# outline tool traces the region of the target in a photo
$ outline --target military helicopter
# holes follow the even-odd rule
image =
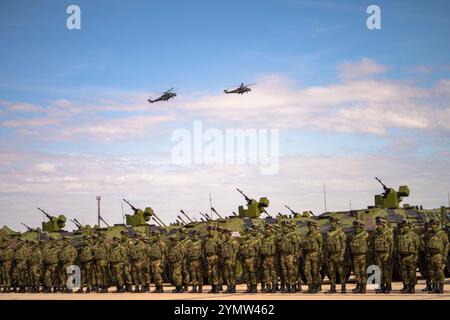
[[[224,91],[226,94],[235,93],[239,94],[243,94],[251,91],[251,88],[248,87],[255,84],[247,84],[241,83],[241,85],[237,88],[233,90],[230,90],[230,91],[226,89]]]
[[[178,95],[177,94],[171,91],[175,89],[174,88],[173,86],[172,88],[164,92],[163,92],[161,96],[154,100],[148,99],[148,102],[151,103],[157,102],[160,101],[167,101],[172,98],[173,98]]]

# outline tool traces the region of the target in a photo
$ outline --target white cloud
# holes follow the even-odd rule
[[[347,80],[364,79],[376,75],[381,74],[389,70],[390,68],[386,66],[379,64],[375,61],[371,59],[363,57],[360,61],[356,62],[346,62],[339,65],[338,68],[339,73],[342,79]]]

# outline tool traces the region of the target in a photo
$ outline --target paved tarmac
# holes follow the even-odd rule
[[[161,294],[147,293],[125,293],[121,294],[113,293],[114,288],[111,288],[109,293],[103,294],[94,293],[86,294],[41,293],[37,294],[26,293],[22,294],[16,293],[0,294],[0,300],[450,300],[450,281],[447,280],[444,294],[428,294],[421,291],[425,286],[424,281],[419,280],[416,290],[416,294],[401,294],[402,283],[399,282],[393,283],[393,291],[389,294],[377,294],[372,290],[368,290],[366,294],[352,294],[351,291],[355,286],[355,284],[347,284],[347,294],[325,294],[324,292],[330,288],[328,284],[323,285],[323,292],[316,294],[308,294],[300,293],[290,294],[280,293],[268,294],[264,293],[252,294],[244,294],[246,285],[237,285],[237,294],[212,294],[206,293],[210,289],[209,285],[204,287],[204,293],[199,294],[189,293],[178,294],[170,292],[174,287],[168,284],[164,287],[165,293]],[[339,284],[336,289],[340,290]],[[305,285],[302,289],[306,289]]]

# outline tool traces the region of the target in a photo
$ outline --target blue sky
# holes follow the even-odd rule
[[[171,146],[170,135],[177,128],[192,128],[193,120],[202,120],[210,128],[280,128],[282,157],[299,157],[298,162],[315,168],[306,180],[297,166],[285,160],[279,177],[261,178],[250,169],[237,180],[256,194],[268,192],[281,197],[275,179],[292,191],[285,196],[320,212],[320,194],[299,198],[304,179],[318,188],[327,180],[336,195],[333,204],[339,210],[348,202],[339,192],[343,187],[353,190],[365,185],[368,189],[356,194],[354,204],[367,205],[377,188],[367,180],[376,174],[391,177],[392,184],[415,183],[422,196],[419,200],[431,206],[438,206],[448,190],[449,161],[441,160],[449,155],[450,39],[449,1],[443,1],[214,1],[5,1],[0,2],[0,142],[2,162],[0,192],[0,208],[11,208],[12,199],[21,199],[14,209],[28,211],[38,201],[58,210],[89,211],[96,204],[83,205],[51,200],[50,194],[59,190],[61,198],[104,193],[106,206],[117,219],[117,201],[127,187],[140,174],[151,172],[155,176],[131,193],[138,201],[149,202],[149,188],[185,193],[184,201],[195,211],[198,199],[191,188],[199,174],[205,178],[203,192],[213,189],[221,193],[233,189],[225,177],[237,168],[208,167],[192,169],[190,173],[176,167],[169,170],[185,177],[167,187],[165,179]],[[240,100],[222,95],[222,90],[242,82],[256,82],[254,92]],[[81,30],[67,30],[65,9],[72,3],[81,7]],[[173,86],[177,88],[178,98],[162,105],[148,105],[145,99]],[[380,5],[382,30],[368,30],[366,8],[371,4]],[[156,197],[169,218],[175,215],[175,207],[161,191]],[[223,195],[223,209],[230,211],[238,205],[235,198]],[[107,164],[84,172],[90,159]],[[328,177],[320,175],[325,171],[321,165],[336,168]],[[222,175],[225,181],[215,189],[214,179]],[[389,163],[395,163],[402,171],[390,172]],[[349,179],[349,169],[354,183],[342,184]],[[407,158],[414,162],[402,167]],[[265,189],[262,181],[272,186]]]

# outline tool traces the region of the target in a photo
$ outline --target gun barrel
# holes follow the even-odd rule
[[[237,188],[236,189],[240,194],[241,192],[241,196],[242,194],[248,203],[249,202],[252,200],[246,195],[245,195],[243,191]]]
[[[159,223],[161,222],[158,222],[153,216],[153,220],[161,227],[163,226]]]
[[[83,225],[75,218],[73,220],[78,224],[81,226]]]
[[[153,216],[154,220],[159,222],[162,226],[166,227],[166,225],[154,212]]]
[[[43,213],[50,221],[52,217],[42,209],[38,207],[36,208]]]
[[[122,200],[129,205],[133,211],[137,211],[137,208],[133,206],[130,202],[125,199]]]
[[[182,210],[179,211],[192,223],[195,222]]]
[[[211,207],[211,209],[214,213],[218,214],[216,215],[221,219],[225,219],[214,209],[216,208]]]
[[[201,212],[200,213],[207,221],[211,220],[209,217]]]
[[[386,185],[381,181],[382,180],[377,177],[374,178],[382,185],[384,190],[387,190],[388,189]]]
[[[31,231],[33,229],[31,228],[25,224],[23,223],[21,223],[22,225],[26,227],[28,231]]]
[[[186,224],[186,222],[182,219],[180,215],[177,216],[183,224]]]

